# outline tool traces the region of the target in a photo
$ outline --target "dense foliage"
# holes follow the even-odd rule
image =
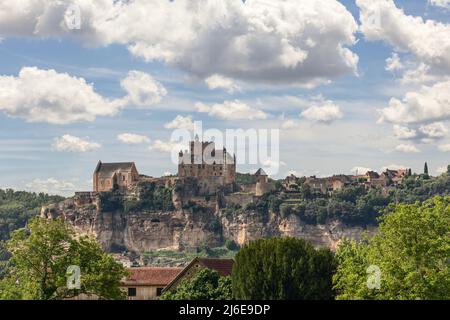
[[[332,288],[332,276],[336,267],[333,255],[329,249],[316,249],[308,242],[301,239],[289,238],[259,239],[243,247],[236,255],[232,276],[233,294],[236,299],[253,300],[257,299],[272,300],[295,299],[332,299],[334,294]]]
[[[347,241],[338,247],[337,258],[339,266],[333,280],[338,293],[337,299],[450,299],[450,196],[433,198],[422,203],[395,205],[382,217],[377,234],[371,239],[359,243]],[[379,272],[379,286],[367,286],[378,275],[373,272]]]
[[[10,264],[6,270],[5,276],[0,282],[0,299],[25,299],[42,300],[63,299],[73,297],[79,294],[92,294],[104,299],[121,299],[125,297],[119,287],[120,281],[126,274],[125,268],[119,263],[114,260],[112,256],[104,253],[96,241],[87,237],[77,237],[71,227],[59,220],[51,220],[40,218],[34,218],[29,221],[27,228],[16,230],[6,244],[7,249],[11,254]],[[69,275],[67,271],[69,266],[79,266],[81,271],[81,284],[80,289],[72,289],[67,286],[67,279]]]
[[[165,292],[161,297],[162,300],[232,300],[232,290],[230,277],[221,277],[217,271],[208,269],[203,269],[198,272],[190,279],[184,279],[181,284],[177,286],[174,290]]]
[[[172,189],[166,187],[162,185],[157,185],[154,183],[140,183],[138,186],[138,191],[139,195],[137,200],[129,200],[125,202],[124,206],[125,212],[136,212],[144,210],[152,210],[173,211],[174,209],[172,198]]]
[[[256,176],[252,174],[248,173],[241,173],[237,172],[236,175],[236,183],[239,185],[248,185],[255,184],[257,180]]]
[[[4,190],[0,189],[0,240],[4,240],[8,239],[11,232],[19,228],[23,228],[28,220],[38,214],[42,206],[61,201],[65,198],[58,196],[52,196],[42,193],[39,194],[21,191],[14,191],[10,189]]]
[[[391,203],[413,203],[417,201],[423,201],[437,195],[443,196],[450,195],[450,173],[445,173],[438,177],[431,177],[424,175],[410,175],[398,186],[385,189],[379,188],[366,188],[361,185],[353,185],[344,187],[341,191],[337,191],[330,194],[324,194],[313,190],[305,184],[303,179],[298,179],[297,183],[290,186],[294,191],[290,192],[285,192],[280,188],[259,198],[255,203],[250,204],[244,208],[232,205],[225,209],[225,213],[229,215],[246,210],[252,210],[258,212],[264,221],[267,221],[270,213],[278,214],[285,219],[291,215],[296,215],[304,222],[310,224],[322,224],[331,219],[337,219],[351,225],[376,225],[381,212]]]

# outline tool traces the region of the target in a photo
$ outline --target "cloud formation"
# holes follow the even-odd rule
[[[294,84],[308,86],[316,85],[342,75],[357,72],[358,56],[347,47],[354,45],[357,24],[352,15],[338,0],[309,1],[303,0],[269,1],[265,0],[232,0],[228,1],[210,0],[179,0],[175,1],[151,0],[119,1],[108,0],[88,1],[82,0],[62,1],[36,0],[17,1],[4,1],[0,3],[0,36],[21,36],[45,38],[51,37],[55,38],[68,37],[80,42],[86,46],[103,46],[111,44],[125,45],[132,54],[147,61],[162,61],[203,79],[219,74],[229,78],[276,84]],[[82,22],[80,30],[72,30],[65,20],[65,14],[70,4],[80,7]]]
[[[126,98],[130,104],[143,108],[149,107],[160,102],[163,97],[167,94],[167,90],[157,81],[149,74],[139,71],[133,70],[128,73],[126,78],[121,81],[121,87],[129,94]]]
[[[295,129],[299,127],[299,122],[295,120],[291,119],[287,119],[281,124],[281,128],[286,130]]]
[[[269,116],[264,112],[255,108],[251,107],[245,103],[238,100],[232,101],[226,101],[222,103],[218,103],[210,105],[208,105],[201,103],[196,103],[195,106],[198,112],[207,113],[209,116],[225,120],[246,120],[261,119],[265,119]]]
[[[215,74],[205,79],[205,83],[207,84],[208,88],[212,90],[217,89],[222,89],[226,91],[230,94],[234,93],[236,91],[240,91],[241,89],[232,79],[222,76],[218,74]]]
[[[428,0],[428,2],[432,5],[448,9],[450,9],[450,0]]]
[[[72,196],[77,189],[74,183],[50,177],[46,179],[35,179],[25,184],[25,189],[33,192],[37,191],[54,195]]]
[[[115,99],[109,99],[95,92],[92,84],[87,83],[85,79],[73,76],[66,73],[59,73],[53,69],[45,70],[34,67],[23,67],[17,76],[0,76],[0,111],[9,116],[22,118],[30,122],[45,122],[62,125],[76,122],[93,121],[99,116],[114,116],[124,107],[131,103],[137,106],[146,107],[159,102],[166,92],[163,86],[156,81],[148,74],[132,70],[122,82],[122,86],[128,94],[125,98]]]
[[[157,151],[165,153],[179,152],[181,150],[185,150],[188,148],[187,147],[179,143],[168,141],[157,140],[153,142],[153,143],[149,148],[149,150],[153,151]]]
[[[52,146],[55,150],[59,151],[74,152],[86,152],[94,150],[99,148],[102,146],[98,143],[94,142],[87,139],[82,139],[78,137],[66,134],[61,137],[55,138]]]
[[[194,123],[192,117],[193,116],[187,116],[177,115],[175,119],[174,119],[170,122],[165,124],[164,127],[168,129],[180,129],[193,130],[194,128]]]
[[[407,93],[402,100],[396,98],[392,98],[389,103],[389,106],[381,110],[379,120],[399,124],[413,124],[437,121],[442,121],[450,119],[450,80],[448,81],[436,83],[432,86],[423,86],[418,92],[412,91]]]
[[[420,151],[417,147],[411,144],[401,144],[395,147],[396,151],[402,152],[405,153],[419,153]]]
[[[373,41],[380,40],[392,45],[396,51],[405,52],[411,52],[419,62],[430,67],[429,72],[433,73],[450,72],[450,28],[450,24],[446,24],[431,20],[425,20],[421,17],[408,15],[401,9],[396,7],[394,1],[390,0],[356,0],[356,3],[360,9],[361,30],[364,34],[366,39]],[[435,3],[443,3],[443,1],[435,1]]]
[[[148,143],[151,141],[150,140],[147,136],[143,135],[136,134],[130,133],[122,133],[117,136],[117,139],[121,142],[127,144],[141,144]]]
[[[333,102],[328,100],[329,101],[323,101],[312,106],[307,109],[301,113],[301,116],[306,119],[311,121],[324,123],[328,124],[334,121],[342,118],[343,116],[342,112],[340,111],[340,107]]]
[[[124,104],[122,100],[110,100],[103,97],[94,91],[92,84],[89,84],[82,78],[73,77],[66,73],[58,73],[54,70],[42,70],[35,67],[23,67],[20,71],[17,77],[11,76],[0,76],[0,111],[12,117],[18,117],[23,118],[30,122],[48,122],[54,124],[66,124],[81,121],[91,121],[95,120],[97,116],[110,116],[115,115]]]

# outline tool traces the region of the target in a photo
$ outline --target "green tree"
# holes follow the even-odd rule
[[[425,162],[424,167],[424,177],[428,178],[429,176],[429,171],[427,162]]]
[[[7,268],[5,278],[0,282],[1,298],[6,299],[18,299],[49,300],[69,298],[81,294],[89,294],[96,295],[103,299],[120,299],[125,297],[119,287],[120,281],[127,274],[125,268],[114,260],[111,255],[105,254],[96,241],[85,236],[77,237],[72,229],[61,220],[49,220],[41,218],[35,218],[30,220],[27,228],[13,232],[11,239],[7,241],[6,246],[11,255],[11,266]],[[79,266],[81,273],[81,289],[69,289],[67,285],[68,271],[68,266]]]
[[[233,240],[228,239],[228,240],[225,241],[225,246],[228,250],[232,251],[236,251],[239,250],[239,245]]]
[[[450,165],[448,165],[447,168],[447,174],[450,174]]]
[[[333,281],[338,294],[337,299],[450,299],[450,196],[441,197],[437,196],[423,203],[407,204],[399,204],[392,207],[391,212],[385,214],[381,219],[378,232],[375,236],[359,243],[351,242],[346,242],[339,246],[336,255],[339,267]],[[376,266],[380,271],[380,289],[369,289],[367,285],[368,274],[366,269],[371,266]]]
[[[208,269],[205,268],[196,273],[191,279],[185,279],[172,291],[168,291],[163,294],[160,299],[165,300],[232,300],[232,294],[231,281],[230,277],[221,277],[217,271]]]
[[[252,300],[259,299],[268,300],[299,299],[333,299],[332,276],[336,267],[333,255],[328,249],[316,249],[308,242],[301,239],[289,238],[273,238],[271,239],[263,239],[252,242],[241,249],[235,257],[235,262],[232,275],[233,293],[236,299]]]

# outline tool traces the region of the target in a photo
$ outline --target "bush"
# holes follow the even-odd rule
[[[222,228],[222,224],[220,222],[217,218],[213,218],[205,227],[207,231],[208,230],[214,233],[218,233],[221,232]]]
[[[225,246],[228,250],[232,251],[236,251],[239,250],[239,245],[233,240],[226,240],[225,242]]]
[[[101,211],[113,212],[116,211],[124,210],[123,204],[123,200],[122,196],[118,193],[114,192],[101,192],[100,194],[99,192],[100,203],[100,207]]]

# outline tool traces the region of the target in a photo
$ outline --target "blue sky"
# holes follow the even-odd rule
[[[192,38],[202,44],[190,51],[180,44],[180,54],[172,43],[164,44],[180,59],[175,64],[169,59],[145,59],[145,54],[133,52],[129,45],[137,40],[117,36],[120,30],[102,34],[96,29],[85,31],[112,40],[107,41],[69,35],[67,30],[53,33],[37,27],[36,22],[44,13],[34,7],[27,19],[27,27],[17,28],[25,17],[19,13],[25,8],[10,8],[0,0],[0,18],[10,9],[10,19],[0,24],[0,186],[70,195],[75,190],[89,190],[93,170],[97,162],[135,161],[141,173],[157,176],[176,171],[176,166],[170,162],[170,155],[154,142],[167,143],[173,130],[164,127],[178,116],[202,121],[205,128],[267,128],[280,129],[280,167],[277,179],[294,170],[298,175],[326,175],[341,173],[351,174],[358,167],[380,171],[384,167],[410,167],[420,173],[426,160],[433,174],[437,174],[450,163],[448,127],[450,116],[450,104],[443,104],[450,74],[450,54],[450,41],[441,35],[450,36],[450,4],[444,1],[440,5],[423,0],[387,1],[396,5],[382,7],[382,17],[400,21],[398,26],[387,22],[375,33],[364,19],[360,21],[360,12],[368,13],[367,1],[341,0],[345,11],[350,12],[359,29],[348,32],[344,27],[335,34],[354,34],[354,44],[342,44],[358,57],[355,70],[328,74],[312,87],[311,83],[317,79],[308,78],[308,89],[302,75],[298,77],[288,68],[282,69],[275,79],[276,66],[270,75],[255,70],[257,79],[244,75],[221,61],[194,67],[191,62],[195,53],[202,59],[213,55],[214,38],[205,36]],[[63,108],[58,99],[65,101],[65,84],[49,80],[48,85],[55,85],[56,101],[35,91],[31,81],[21,85],[19,92],[12,93],[7,84],[16,83],[22,69],[35,66],[29,77],[52,70],[71,78],[83,78],[98,96],[111,102],[133,94],[120,83],[133,70],[148,75],[166,94],[137,91],[155,98],[153,102],[139,107],[132,98],[114,114],[99,113],[93,119],[58,123],[35,118],[26,108],[55,112],[55,108]],[[298,73],[314,72],[325,64],[336,65],[341,56],[333,52],[316,52],[312,48],[308,55],[316,54],[319,63],[307,71],[299,66]],[[209,74],[221,74],[221,88],[210,89],[205,80]],[[308,30],[316,40],[333,42],[335,26],[331,26],[329,33],[324,35]],[[131,144],[117,139],[123,132],[140,136],[140,143]],[[220,112],[227,112],[225,101],[239,101],[239,107],[233,116]],[[219,114],[199,112],[195,103],[218,107]],[[424,106],[404,99],[408,93],[418,94]],[[397,54],[399,64],[386,71],[387,60]],[[418,115],[408,120],[394,119],[394,115],[402,115],[403,111]],[[427,88],[443,91],[443,97],[432,100],[437,94],[427,94]],[[241,165],[237,171],[246,172],[257,169],[256,165]],[[261,52],[262,68],[274,58]],[[240,88],[231,92],[222,79],[228,80]],[[433,26],[408,19],[412,16],[431,21]],[[256,115],[238,115],[243,105]],[[162,36],[139,40],[154,45]],[[303,0],[287,0],[294,6],[302,6]],[[414,82],[404,80],[409,72],[414,73]],[[131,84],[141,89],[137,81],[151,81],[140,77]],[[393,98],[404,102],[402,109],[393,102]],[[269,6],[268,17],[276,8],[277,4]],[[423,64],[428,72],[415,73]],[[419,116],[424,113],[436,115],[431,118]],[[270,35],[264,43],[277,40]],[[421,44],[420,38],[425,36],[428,43]],[[68,111],[77,113],[78,104]],[[435,114],[428,106],[438,106]],[[79,140],[63,140],[65,135]],[[336,0],[324,1],[331,7]],[[429,38],[436,28],[436,39]],[[167,39],[171,38],[172,31],[167,29]],[[399,13],[406,19],[394,19]],[[102,0],[106,4],[113,6],[112,1]],[[288,34],[290,41],[298,36]],[[231,53],[230,59],[242,53]],[[180,9],[177,14],[190,14]],[[256,116],[257,111],[263,112],[264,116]],[[82,24],[85,7],[81,9]],[[342,10],[345,21],[350,20]],[[258,50],[266,50],[265,43]],[[281,19],[270,22],[281,24]],[[385,121],[379,121],[382,113]]]

